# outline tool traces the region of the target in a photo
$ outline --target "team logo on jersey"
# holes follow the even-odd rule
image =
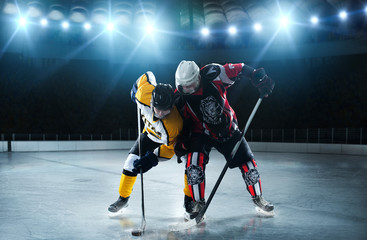
[[[188,184],[191,185],[199,184],[203,182],[205,178],[205,175],[201,167],[196,165],[192,165],[187,168],[187,176]]]
[[[259,181],[260,177],[258,170],[255,167],[254,169],[250,169],[247,173],[245,173],[244,179],[247,185],[251,185],[252,186],[254,185]]]
[[[210,96],[200,101],[202,102],[200,104],[200,109],[203,115],[203,118],[205,122],[210,124],[217,125],[221,123],[221,119],[220,117],[222,113],[223,110],[221,106],[218,102],[213,96]]]
[[[160,139],[162,138],[162,134],[158,131],[157,130],[154,126],[145,116],[146,115],[142,115],[142,119],[148,132],[156,137]]]

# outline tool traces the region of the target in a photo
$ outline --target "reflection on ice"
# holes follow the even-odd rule
[[[367,194],[365,190],[367,179],[366,161],[364,156],[279,153],[256,153],[258,166],[260,164],[263,191],[267,199],[274,204],[276,216],[268,218],[260,216],[256,211],[239,172],[234,169],[228,170],[207,211],[204,223],[181,232],[170,232],[168,226],[183,221],[183,180],[184,166],[177,164],[174,160],[162,163],[144,175],[146,230],[142,237],[131,236],[131,231],[139,227],[141,222],[141,207],[140,184],[137,180],[127,208],[116,214],[109,214],[107,208],[116,199],[123,161],[128,151],[86,151],[84,152],[43,152],[21,153],[0,153],[0,225],[1,239],[21,240],[26,239],[86,239],[90,240],[133,239],[183,239],[187,240],[230,239],[365,239],[367,222],[366,211]],[[224,160],[218,152],[213,151],[206,172],[208,197],[224,164]],[[346,182],[345,176],[354,176]]]

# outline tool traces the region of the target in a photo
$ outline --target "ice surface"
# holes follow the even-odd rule
[[[85,151],[77,152],[0,153],[0,239],[68,239],[86,239],[90,240],[117,239],[196,239],[200,240],[211,239],[365,239],[367,232],[367,160],[365,156],[280,153],[254,153],[258,164],[265,199],[273,203],[275,207],[275,217],[263,217],[256,212],[238,169],[229,169],[217,191],[207,211],[205,222],[197,226],[181,232],[169,232],[169,225],[183,221],[183,181],[184,165],[176,163],[175,159],[160,164],[144,175],[146,231],[142,237],[133,237],[130,232],[139,227],[141,222],[140,177],[136,182],[129,204],[122,214],[109,216],[107,207],[117,199],[120,176],[127,151]],[[224,158],[214,150],[206,171],[207,197],[224,165]]]

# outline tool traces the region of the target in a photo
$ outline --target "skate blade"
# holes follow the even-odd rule
[[[195,226],[197,226],[203,223],[206,218],[206,217],[205,213],[204,215],[200,221],[200,222],[197,223],[195,218],[193,219],[191,219],[182,223],[174,224],[169,226],[169,231],[171,232],[175,232],[182,231],[186,230]]]
[[[128,203],[127,205],[123,207],[123,208],[116,212],[109,212],[108,210],[108,216],[111,218],[117,218],[121,217],[128,206]]]
[[[270,212],[265,211],[262,209],[256,206],[255,208],[257,212],[258,212],[264,216],[268,217],[272,217],[276,215],[275,214],[274,211],[270,211]]]
[[[184,214],[184,221],[187,222],[193,219],[190,218],[190,215],[186,212]],[[206,217],[205,213],[204,215],[199,223],[201,223]]]
[[[184,215],[184,222],[187,222],[191,220],[190,217],[190,215],[189,214],[185,212]]]

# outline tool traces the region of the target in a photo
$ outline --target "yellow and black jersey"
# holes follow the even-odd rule
[[[131,96],[132,100],[136,102],[141,112],[141,116],[144,123],[144,130],[152,141],[163,144],[159,147],[157,156],[169,159],[173,157],[174,153],[174,146],[176,139],[178,135],[182,129],[183,123],[182,119],[175,105],[173,107],[169,115],[163,119],[159,119],[155,118],[151,105],[152,93],[156,85],[156,80],[154,75],[152,72],[148,71],[137,79],[131,91]]]

